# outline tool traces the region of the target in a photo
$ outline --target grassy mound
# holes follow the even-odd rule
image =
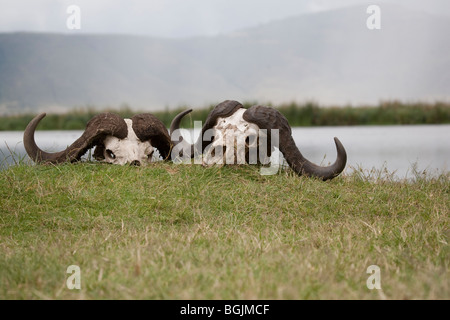
[[[406,181],[375,179],[356,173],[325,182],[297,176],[288,170],[272,176],[261,176],[256,166],[233,166],[206,169],[196,165],[177,165],[170,163],[157,163],[145,168],[87,163],[53,166],[34,166],[21,164],[0,171],[0,299],[314,299],[450,299],[449,255],[450,175]],[[379,265],[382,290],[369,290],[366,283],[370,275],[366,271],[370,265]],[[66,285],[69,265],[80,266],[81,289],[69,290]]]

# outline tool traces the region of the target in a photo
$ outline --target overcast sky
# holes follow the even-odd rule
[[[193,0],[75,0],[0,0],[0,32],[27,31],[69,33],[67,32],[130,34],[148,35],[162,37],[185,37],[203,35],[214,35],[226,33],[244,28],[295,15],[332,9],[357,4],[378,4],[382,6],[383,1],[347,0]],[[411,9],[450,16],[450,0],[392,0],[384,2],[407,6]],[[66,12],[68,5],[78,5],[81,10],[81,30],[67,30],[66,21],[69,16]]]

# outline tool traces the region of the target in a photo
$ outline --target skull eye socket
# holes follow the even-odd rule
[[[116,159],[116,155],[109,149],[106,149],[106,153],[107,157],[109,157],[111,159]]]
[[[153,156],[154,152],[154,150],[149,154],[147,156],[148,160],[151,160]]]

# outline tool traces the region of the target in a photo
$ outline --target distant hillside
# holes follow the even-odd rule
[[[161,39],[148,37],[117,35],[73,35],[18,33],[0,34],[0,113],[36,110],[53,110],[78,106],[94,105],[100,108],[109,106],[117,107],[125,102],[138,110],[160,110],[167,106],[175,107],[184,104],[199,107],[226,99],[279,103],[294,100],[300,101],[311,100],[326,104],[375,103],[382,99],[398,99],[403,101],[450,99],[450,19],[418,13],[398,7],[382,6],[382,30],[367,30],[365,7],[353,7],[326,12],[297,16],[222,36],[185,39]]]

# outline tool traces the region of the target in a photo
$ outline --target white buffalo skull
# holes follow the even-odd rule
[[[37,145],[34,138],[36,127],[46,114],[44,113],[35,117],[28,125],[24,133],[24,146],[30,158],[34,161],[42,163],[58,163],[79,161],[88,150],[96,146],[93,157],[97,160],[114,164],[146,165],[154,159],[156,148],[163,159],[168,159],[173,145],[170,138],[169,132],[163,123],[151,114],[147,113],[135,115],[130,119],[123,119],[114,113],[103,113],[96,116],[89,121],[81,137],[63,151],[52,153],[42,151]],[[170,130],[177,130],[182,117],[192,110],[188,110],[178,115],[173,119]]]
[[[337,152],[337,159],[332,165],[323,167],[313,163],[304,157],[296,145],[292,135],[291,128],[286,118],[276,109],[264,106],[256,105],[246,109],[238,101],[226,100],[215,107],[209,114],[202,128],[200,136],[195,144],[190,144],[180,137],[179,144],[172,154],[172,157],[179,155],[185,157],[185,153],[192,157],[196,157],[203,154],[202,165],[223,164],[258,163],[267,164],[267,159],[277,147],[289,165],[298,175],[313,176],[325,180],[332,179],[338,175],[344,170],[347,159],[346,151],[339,139],[334,138]],[[255,144],[258,150],[257,162],[255,156]],[[257,140],[253,137],[257,131]]]
[[[124,119],[125,123],[127,124],[128,134],[123,140],[112,135],[108,135],[103,141],[103,146],[96,146],[100,150],[94,152],[94,155],[97,160],[113,164],[123,165],[125,164],[138,165],[144,165],[155,160],[153,156],[155,149],[152,145],[150,140],[146,141],[141,141],[137,136],[132,127],[132,123],[131,119]]]
[[[203,139],[207,140],[213,137],[212,143],[207,146],[203,154],[202,163],[205,166],[228,164],[235,164],[256,163],[259,129],[257,125],[245,121],[242,116],[246,109],[240,109],[229,117],[218,117],[216,126],[204,133]]]

